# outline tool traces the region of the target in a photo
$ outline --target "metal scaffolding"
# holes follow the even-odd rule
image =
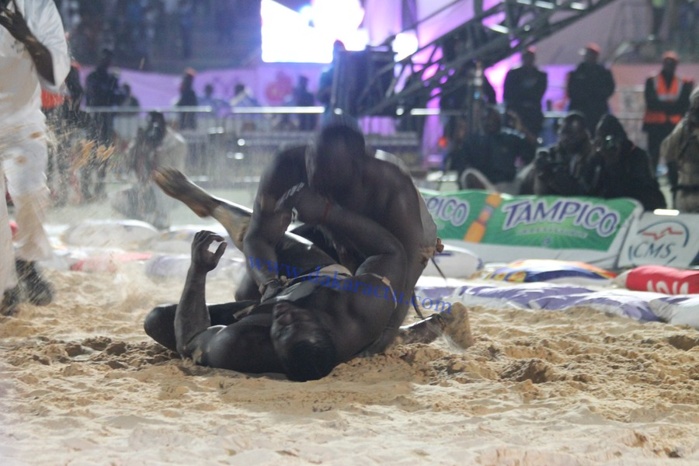
[[[426,102],[426,98],[441,97],[444,82],[449,79],[449,89],[468,85],[473,78],[457,72],[467,66],[479,63],[483,69],[519,52],[613,2],[615,0],[567,0],[545,1],[523,0],[505,0],[475,16],[462,25],[424,46],[412,55],[397,62],[386,58],[386,47],[369,48],[367,56],[362,70],[367,76],[361,85],[352,90],[352,94],[337,101],[352,101],[352,113],[356,116],[385,115],[400,115],[416,106],[415,102]],[[373,61],[372,56],[381,57]]]

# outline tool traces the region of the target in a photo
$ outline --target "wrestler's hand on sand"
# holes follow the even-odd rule
[[[328,211],[332,204],[328,199],[318,194],[309,188],[303,183],[299,183],[287,191],[279,200],[276,205],[277,212],[295,209],[297,213],[297,218],[304,223],[313,224],[321,223],[327,215]]]
[[[8,8],[2,8],[0,11],[0,24],[17,40],[23,43],[25,43],[28,39],[34,37],[28,26],[26,21],[16,5],[16,0],[11,0],[14,7],[14,11],[12,11]]]
[[[197,233],[192,243],[192,266],[199,272],[207,273],[216,268],[222,255],[226,249],[227,245],[223,237],[212,232],[203,230]],[[215,252],[211,252],[209,248],[214,241],[220,242]]]

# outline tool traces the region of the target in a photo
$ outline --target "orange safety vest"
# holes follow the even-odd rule
[[[666,85],[665,79],[659,74],[653,78],[657,97],[661,102],[672,102],[678,100],[681,91],[680,80],[677,76],[674,76],[669,86]],[[675,125],[682,119],[682,114],[669,114],[663,111],[646,109],[643,119],[643,124],[660,125],[668,123]]]

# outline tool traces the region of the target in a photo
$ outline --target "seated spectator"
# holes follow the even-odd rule
[[[699,212],[699,87],[690,94],[690,107],[687,113],[667,138],[661,143],[661,157],[665,159],[668,167],[668,174],[673,194],[674,207],[683,212]]]
[[[449,169],[457,171],[460,189],[484,189],[513,194],[519,191],[517,176],[518,169],[531,162],[536,147],[519,132],[510,128],[502,127],[502,116],[495,107],[486,107],[483,125],[483,133],[469,135],[447,155]]]
[[[595,142],[596,154],[594,163],[599,165],[593,190],[593,195],[609,199],[612,198],[627,197],[639,200],[646,211],[666,207],[666,200],[651,170],[651,162],[647,152],[638,147],[630,141],[623,127],[617,118],[609,114],[602,117],[596,128]]]
[[[186,141],[182,136],[166,124],[163,114],[159,112],[149,112],[147,128],[139,130],[137,137],[130,145],[128,151],[130,168],[134,173],[138,181],[131,187],[116,193],[112,201],[112,208],[128,218],[145,221],[160,229],[169,228],[169,214],[176,204],[151,182],[151,175],[155,169],[167,167],[184,171],[188,150]]]
[[[140,103],[138,99],[132,94],[132,90],[130,84],[125,83],[121,86],[123,97],[123,99],[120,105],[121,107],[132,108],[140,108]]]
[[[594,148],[586,124],[585,118],[580,112],[572,112],[563,118],[558,132],[559,140],[554,146],[540,150],[537,154],[533,164],[521,186],[520,194],[577,196],[592,195],[595,173],[595,168],[592,163],[594,155]]]

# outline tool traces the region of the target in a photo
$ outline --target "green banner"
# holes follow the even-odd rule
[[[639,204],[629,199],[604,199],[587,197],[531,196],[516,196],[480,191],[463,191],[447,193],[425,190],[421,190],[429,211],[437,225],[439,236],[443,239],[454,239],[476,243],[530,246],[557,249],[586,249],[607,251],[617,234],[631,216]]]

